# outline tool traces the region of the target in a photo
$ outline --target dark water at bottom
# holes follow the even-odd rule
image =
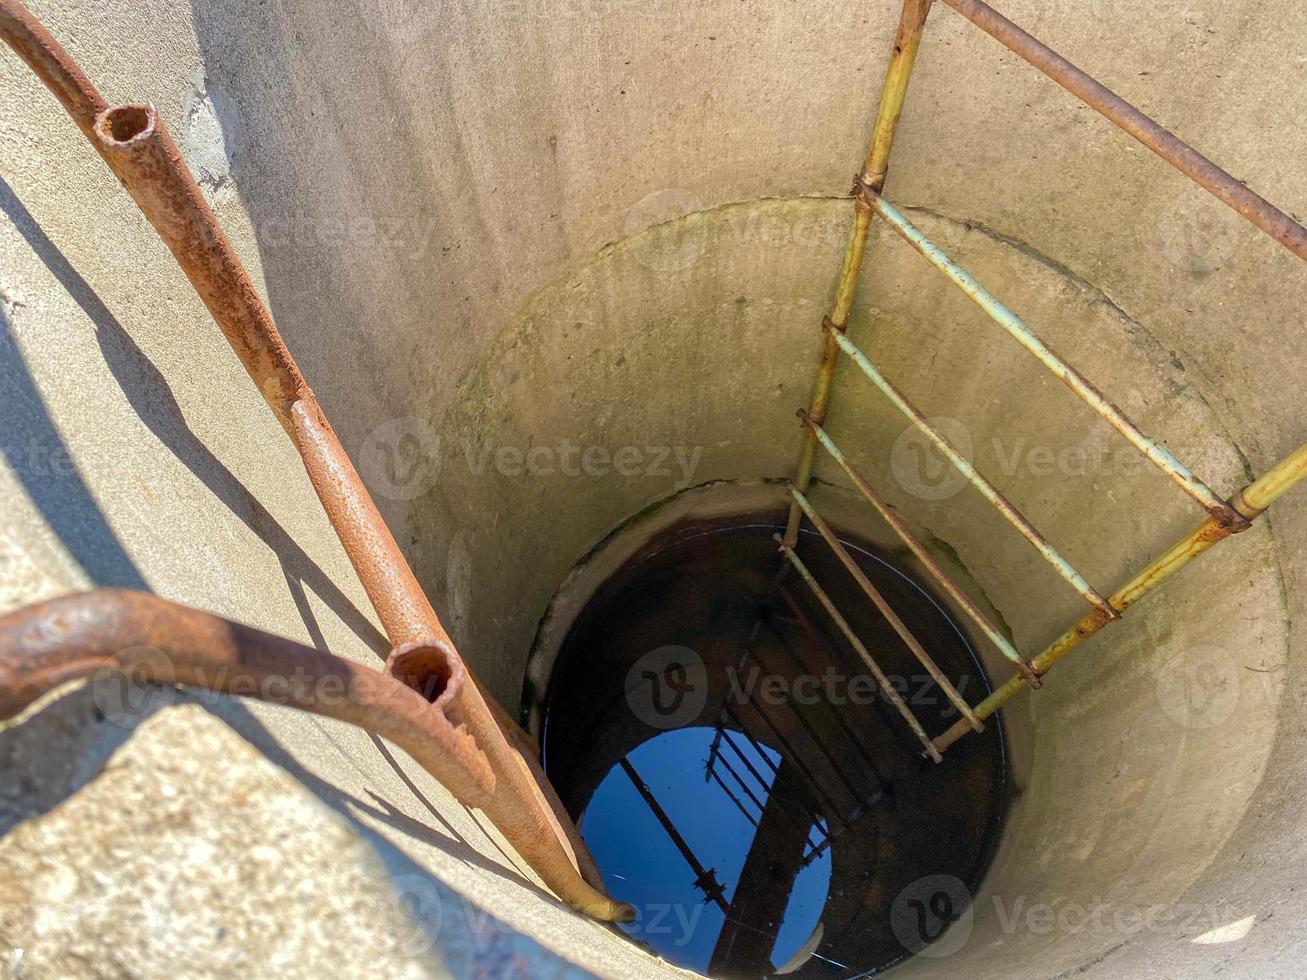
[[[677,965],[714,977],[857,977],[876,972],[925,947],[963,913],[991,858],[1006,803],[1004,741],[998,720],[958,742],[938,765],[923,757],[920,744],[800,577],[782,571],[770,522],[730,526],[682,525],[642,551],[603,586],[578,619],[563,645],[548,693],[543,744],[547,771],[579,826],[613,896],[636,906],[640,918],[623,928],[631,939]],[[957,720],[955,710],[819,537],[804,535],[797,550],[931,736]],[[990,690],[972,649],[933,595],[864,544],[841,534],[865,572],[970,704]]]

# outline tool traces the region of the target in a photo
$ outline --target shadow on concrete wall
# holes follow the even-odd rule
[[[18,348],[7,313],[0,307],[0,388],[5,394],[5,419],[0,428],[0,453],[46,523],[93,582],[108,587],[148,589],[148,584],[101,512],[50,415]],[[8,185],[0,178],[0,208],[8,214],[13,195]]]
[[[376,12],[387,4],[338,4],[329,13],[312,4],[270,4],[252,0],[207,0],[192,4],[193,24],[204,61],[203,91],[191,96],[216,117],[230,173],[222,179],[226,192],[238,194],[253,227],[268,300],[275,319],[348,450],[353,452],[372,428],[388,418],[422,414],[431,394],[412,382],[427,373],[414,370],[415,346],[432,334],[432,255],[440,251],[429,132],[418,132],[411,110],[448,114],[438,91],[414,92],[395,62],[392,39],[379,29]],[[383,496],[377,500],[388,520],[403,514]]]
[[[95,325],[97,339],[106,362],[142,423],[278,556],[293,599],[317,648],[326,649],[325,639],[308,602],[305,587],[311,589],[381,658],[389,650],[386,639],[222,463],[191,431],[163,375],[145,355],[100,298],[43,231],[7,182],[0,178],[0,209]],[[0,449],[49,526],[96,586],[149,590],[149,584],[112,529],[69,454],[13,338],[9,322],[0,309],[0,386],[6,391],[7,421],[0,429]],[[106,720],[87,686],[38,710],[21,724],[0,732],[0,769],[18,774],[0,795],[0,836],[21,822],[46,813],[97,776],[138,725],[168,703],[191,700],[184,694],[150,702],[127,723]],[[373,792],[371,802],[358,799],[304,769],[237,698],[202,698],[199,702],[353,825],[394,872],[423,876],[453,899],[455,894],[360,819],[362,814],[466,863],[554,899],[506,867],[483,856],[462,839],[379,739],[372,738],[382,762],[393,769],[444,833],[406,815],[400,808]],[[459,898],[462,918],[451,932],[447,917],[441,935],[442,956],[451,948],[479,963],[490,957],[527,957],[531,963],[569,971],[568,965]],[[47,764],[48,745],[67,743],[72,736],[78,748],[54,768]],[[38,763],[42,768],[42,779],[22,775]]]
[[[325,650],[325,641],[309,613],[303,587],[313,590],[369,648],[383,658],[390,648],[385,638],[223,463],[192,433],[164,376],[145,355],[80,274],[44,232],[7,183],[0,178],[0,209],[95,325],[96,337],[108,367],[141,421],[213,494],[275,553],[316,645]],[[97,586],[149,589],[146,581],[119,544],[75,469],[69,479],[24,480],[24,485],[50,525]],[[15,404],[20,415],[11,431],[15,440],[30,432],[49,458],[69,458],[14,345],[0,368],[14,375]]]
[[[91,581],[101,586],[148,590],[148,583],[99,508],[50,415],[15,340],[9,318],[0,307],[0,391],[4,392],[4,420],[0,427],[0,453],[49,528]],[[83,689],[73,698],[64,698],[33,715],[25,724],[0,731],[0,771],[7,775],[0,783],[0,836],[21,821],[48,811],[100,772],[112,754],[128,739],[130,732],[101,723],[89,690]],[[9,216],[25,215],[7,183],[0,179],[0,206]],[[53,743],[67,746],[71,735],[78,750],[51,759],[44,750]]]

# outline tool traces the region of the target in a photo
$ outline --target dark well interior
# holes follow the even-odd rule
[[[770,514],[728,522],[687,521],[669,529],[632,557],[595,593],[564,641],[547,697],[544,746],[546,767],[617,898],[634,903],[642,914],[628,934],[668,960],[715,977],[762,977],[790,964],[799,977],[856,977],[918,950],[962,912],[991,859],[1008,789],[1001,725],[962,741],[941,766],[933,763],[869,670],[803,581],[778,553]],[[956,710],[816,533],[804,533],[798,551],[902,698],[932,737],[957,720]],[[974,703],[987,692],[987,678],[965,636],[928,590],[861,540],[842,536],[861,567],[959,690]]]

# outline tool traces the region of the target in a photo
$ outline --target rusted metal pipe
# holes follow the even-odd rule
[[[125,187],[167,244],[283,426],[289,428],[289,408],[299,397],[313,397],[239,260],[152,106],[135,104],[110,106],[55,38],[18,0],[0,0],[0,35],[50,89]]]
[[[881,190],[886,179],[889,158],[924,27],[933,0],[904,0],[876,119],[865,161],[856,181]],[[832,338],[845,329],[861,267],[873,211],[860,196],[855,196],[853,220],[831,312],[823,321],[823,357],[807,413],[819,424],[824,423],[839,352]],[[811,432],[804,430],[794,484],[803,493],[810,487],[817,443]],[[784,539],[791,548],[797,542],[801,513],[797,503],[791,502]]]
[[[831,599],[793,549],[785,543],[782,535],[776,535],[775,539],[783,555],[799,573],[844,636],[871,672],[886,697],[896,709],[923,746],[926,753],[937,763],[942,761],[942,756],[909,708],[865,646]],[[964,718],[962,723],[970,729],[970,723]]]
[[[429,700],[386,674],[295,642],[138,591],[102,589],[38,603],[0,617],[0,720],[14,717],[41,697],[70,681],[121,673],[132,683],[181,684],[284,705],[353,724],[400,746],[466,806],[484,806],[492,797],[496,779],[470,733],[446,718],[446,710],[467,680],[462,664],[431,654],[439,663],[440,684]]]
[[[97,116],[109,106],[65,50],[37,18],[20,3],[5,1],[0,6],[0,36],[26,63],[57,99],[86,136],[94,141],[92,132]]]
[[[729,912],[729,905],[724,896],[724,888],[717,879],[714,869],[704,867],[643,779],[628,759],[624,758],[619,764],[650,810],[657,819],[695,876],[693,884],[703,892],[706,899],[713,901],[725,915]]]
[[[925,25],[933,0],[904,0],[882,91],[881,102],[861,174],[859,179],[878,191],[883,188],[898,125]]]
[[[171,250],[277,418],[294,441],[318,495],[396,651],[386,665],[400,676],[424,682],[412,651],[438,650],[450,662],[461,660],[292,357],[267,310],[153,106],[146,105],[107,106],[70,57],[18,0],[0,0],[0,34],[56,94]],[[599,919],[625,921],[634,917],[634,910],[603,895],[591,861],[576,856],[584,847],[534,760],[510,746],[503,729],[514,724],[497,705],[492,710],[472,671],[447,708],[450,718],[467,729],[486,756],[496,778],[496,791],[482,809],[547,885],[574,908]],[[594,881],[586,883],[577,867],[590,868]],[[87,128],[86,114],[98,106],[92,124]]]
[[[1307,229],[1264,199],[1203,155],[1059,54],[980,0],[942,0],[948,5],[1127,133],[1239,214],[1301,258],[1307,259]]]
[[[1152,592],[1173,575],[1214,546],[1237,531],[1213,517],[1209,518],[1134,576],[1108,598],[1118,615]],[[1229,499],[1231,506],[1250,522],[1262,514],[1274,501],[1307,477],[1307,444],[1304,444],[1255,481],[1242,489]],[[1055,640],[1030,663],[1039,675],[1047,673],[1056,663],[1109,622],[1095,612],[1083,618]],[[988,718],[1027,686],[1021,677],[1012,677],[973,709],[979,718]],[[942,752],[968,732],[969,726],[956,724],[934,740],[936,748]]]
[[[93,128],[92,142],[172,253],[281,424],[290,431],[290,409],[298,402],[315,400],[258,293],[153,106],[141,104],[111,106],[100,113]]]
[[[974,716],[969,705],[938,666],[928,652],[858,565],[832,530],[804,494],[792,486],[789,491],[808,519],[863,591],[951,702],[976,731],[983,731],[983,724]]]

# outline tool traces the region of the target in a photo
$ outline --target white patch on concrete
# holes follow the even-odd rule
[[[235,189],[231,169],[235,141],[223,127],[223,120],[233,120],[235,116],[231,105],[220,92],[210,89],[206,80],[191,88],[185,104],[179,143],[184,158],[210,204],[217,208],[233,195]]]
[[[213,844],[204,840],[196,840],[187,848],[186,859],[189,864],[199,866],[206,865],[213,860],[218,851]]]
[[[447,612],[450,630],[456,633],[460,632],[467,622],[472,584],[472,558],[470,546],[471,534],[464,528],[456,531],[449,548],[446,569],[446,578]]]
[[[1241,940],[1247,937],[1251,931],[1256,921],[1256,915],[1249,916],[1216,928],[1202,934],[1191,940],[1193,944],[1205,945],[1226,943]]]

